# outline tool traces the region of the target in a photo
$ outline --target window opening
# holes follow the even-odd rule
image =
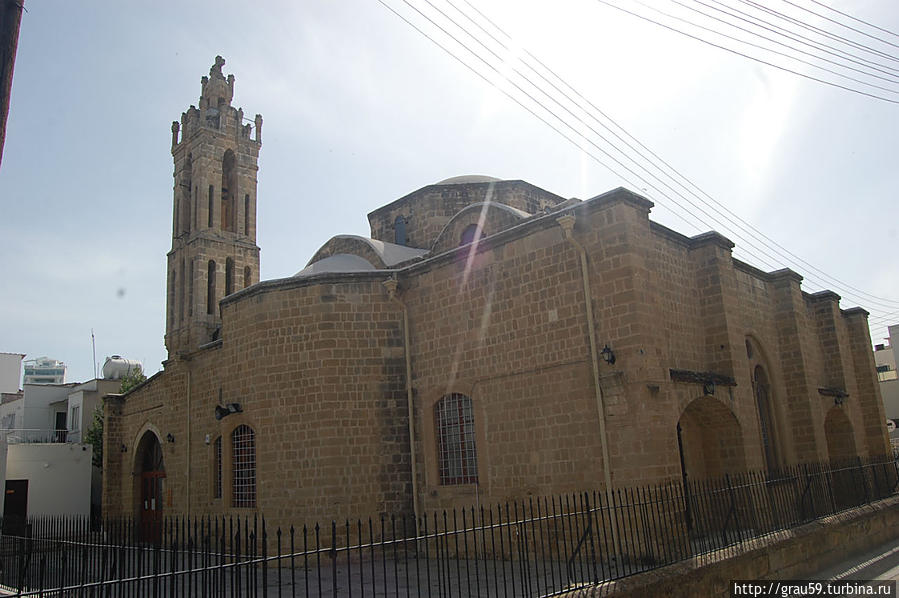
[[[436,405],[436,419],[438,442],[438,461],[439,477],[441,485],[478,483],[477,461],[473,412],[470,398],[462,394],[454,393],[442,398]]]
[[[255,434],[252,428],[246,425],[240,425],[231,433],[232,447],[232,506],[238,508],[251,508],[256,506],[256,463]]]

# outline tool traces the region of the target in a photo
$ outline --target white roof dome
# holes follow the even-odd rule
[[[436,183],[436,185],[468,184],[473,183],[481,183],[500,182],[502,179],[484,175],[477,175],[474,174],[470,175],[465,175],[448,178]]]

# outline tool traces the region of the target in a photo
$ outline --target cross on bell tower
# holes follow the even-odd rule
[[[257,113],[253,122],[245,124],[243,109],[231,107],[235,82],[234,75],[223,76],[222,70],[225,60],[218,55],[207,76],[202,77],[199,107],[191,105],[172,126],[172,153],[174,160],[174,183],[172,247],[168,255],[168,275],[165,343],[170,357],[193,350],[216,338],[221,323],[218,303],[225,296],[257,282],[259,278],[259,248],[256,244],[256,193],[259,150],[261,146],[262,117]]]

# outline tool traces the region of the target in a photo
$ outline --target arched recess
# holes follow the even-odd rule
[[[774,409],[770,382],[765,369],[761,365],[757,365],[753,372],[753,387],[758,416],[762,450],[764,455],[766,467],[769,471],[778,470],[781,462],[777,431],[777,420]]]
[[[722,476],[727,474],[746,470],[745,454],[741,427],[734,413],[719,400],[709,395],[692,400],[684,410],[677,423],[678,444],[683,475],[685,479],[695,480]]]
[[[188,153],[182,172],[182,179],[180,182],[180,196],[179,215],[180,227],[179,234],[191,232],[191,221],[192,203],[191,199],[192,179],[192,155]]]
[[[134,454],[135,506],[136,517],[139,523],[139,532],[142,539],[151,542],[156,542],[160,541],[163,518],[165,469],[161,442],[159,436],[155,431],[148,429],[141,436]]]
[[[779,401],[772,378],[772,370],[761,344],[751,335],[747,335],[745,341],[752,391],[752,398],[755,410],[762,461],[769,472],[779,470],[790,461],[788,453],[790,447],[785,444],[785,438],[781,431],[784,419]]]
[[[231,257],[226,258],[225,273],[225,296],[232,294],[235,289],[235,276],[234,269],[235,271],[234,261]]]
[[[854,432],[850,421],[841,406],[833,406],[828,413],[824,423],[828,452],[828,459],[832,462],[843,462],[857,455]]]
[[[236,160],[234,152],[230,149],[227,149],[223,157],[222,164],[221,199],[221,229],[225,231],[236,232],[237,211],[236,207],[237,185]]]

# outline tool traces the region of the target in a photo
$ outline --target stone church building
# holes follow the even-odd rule
[[[303,270],[288,278],[260,282],[256,239],[257,161],[262,142],[262,117],[244,125],[243,111],[232,106],[235,78],[223,75],[220,57],[202,84],[198,107],[191,106],[171,128],[174,165],[173,233],[168,265],[164,369],[127,395],[106,398],[103,514],[137,516],[146,522],[167,514],[263,513],[274,522],[293,524],[383,513],[426,514],[437,508],[580,490],[714,476],[729,472],[886,453],[888,446],[865,310],[840,308],[836,293],[803,293],[800,275],[787,269],[767,272],[732,258],[733,243],[714,231],[689,238],[650,220],[652,202],[622,187],[583,201],[566,199],[520,180],[465,175],[429,185],[370,212],[371,237],[339,235],[322,245]]]

